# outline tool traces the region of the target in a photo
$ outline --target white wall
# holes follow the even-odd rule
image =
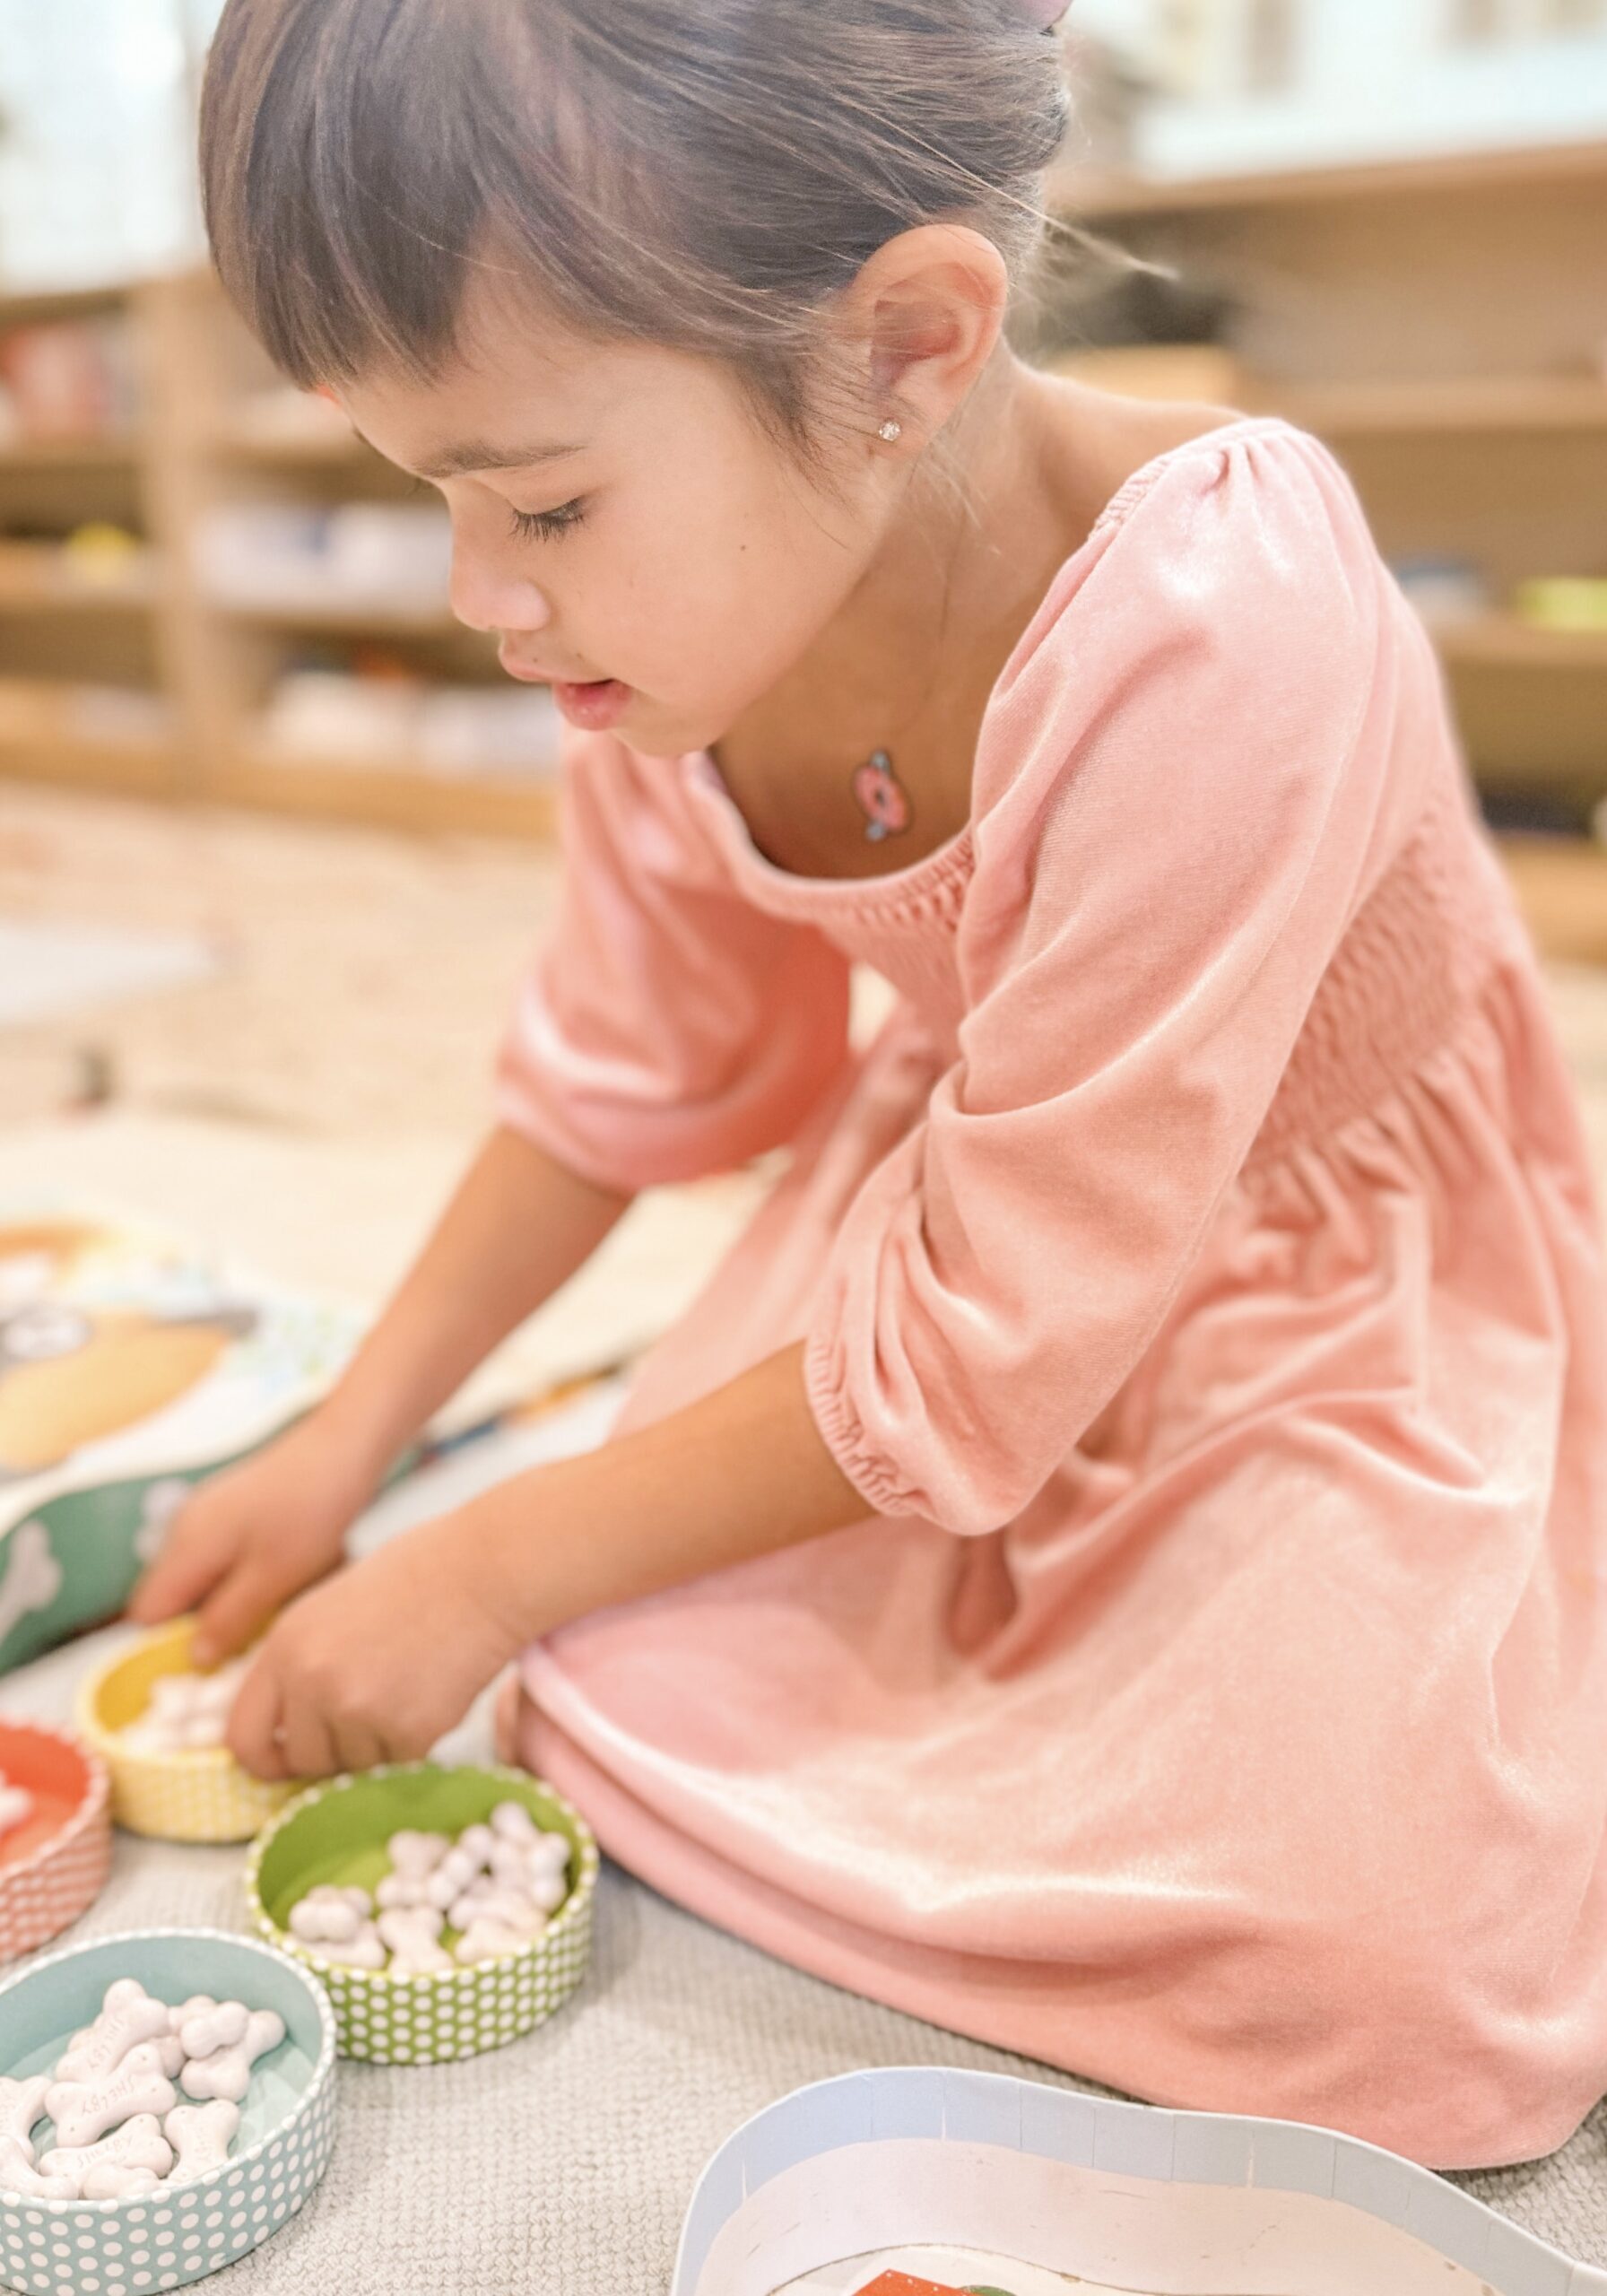
[[[1146,109],[1138,131],[1139,161],[1158,174],[1188,174],[1316,164],[1584,138],[1607,134],[1607,6],[1600,29],[1564,34],[1554,30],[1557,0],[1504,0],[1508,36],[1484,48],[1455,44],[1449,34],[1455,0],[1297,0],[1301,18],[1299,80],[1289,91],[1258,96],[1244,91],[1241,58],[1247,0],[1151,0],[1149,39],[1153,43],[1170,10],[1198,15],[1192,45],[1202,60],[1195,91],[1160,98]]]
[[[0,283],[16,288],[97,284],[191,258],[199,248],[187,40],[197,44],[215,20],[220,0],[0,0],[0,109],[8,132],[0,133]]]

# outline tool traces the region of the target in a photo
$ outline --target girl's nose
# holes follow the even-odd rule
[[[534,632],[545,628],[553,616],[544,593],[523,575],[498,563],[495,556],[477,547],[460,532],[455,535],[449,594],[451,610],[456,619],[475,631]]]

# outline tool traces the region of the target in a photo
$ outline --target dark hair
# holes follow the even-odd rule
[[[1019,275],[1040,232],[1039,178],[1062,141],[1067,108],[1057,44],[1029,22],[1020,0],[228,0],[212,51],[202,103],[201,155],[208,232],[223,283],[278,365],[305,386],[387,367],[429,378],[453,352],[466,285],[489,265],[515,295],[588,335],[655,342],[726,361],[795,440],[809,436],[808,375],[821,307],[890,237],[925,222],[963,219],[995,240]]]

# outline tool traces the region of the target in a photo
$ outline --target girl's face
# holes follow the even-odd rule
[[[433,381],[365,380],[338,393],[356,428],[395,464],[438,485],[450,509],[454,532],[453,610],[466,625],[499,635],[502,665],[512,676],[552,683],[562,712],[580,727],[615,729],[638,751],[669,757],[711,745],[802,657],[842,606],[874,556],[902,483],[903,469],[876,441],[873,427],[835,448],[824,484],[764,432],[737,380],[710,361],[654,346],[587,344],[551,332],[472,324],[463,339],[476,345]]]

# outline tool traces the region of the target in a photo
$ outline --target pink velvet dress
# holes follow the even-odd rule
[[[1472,811],[1430,643],[1386,572],[1343,474],[1318,444],[1278,421],[1245,419],[1165,454],[1134,476],[1056,577],[990,699],[963,833],[916,865],[867,882],[799,879],[760,857],[709,757],[641,758],[610,736],[574,740],[566,764],[568,885],[559,925],[521,996],[500,1073],[501,1117],[577,1170],[622,1189],[705,1173],[787,1143],[786,1175],[693,1309],[645,1361],[621,1424],[651,1422],[802,1340],[812,1413],[866,1511],[852,1528],[576,1622],[527,1654],[513,1727],[520,1753],[586,1809],[608,1852],[675,1900],[811,1971],[941,2024],[1162,2102],[1316,2120],[1446,2166],[1505,2161],[1556,2147],[1607,2085],[1607,1294],[1585,1146],[1532,954]],[[849,1049],[849,962],[882,973],[899,1001],[872,1048]]]

